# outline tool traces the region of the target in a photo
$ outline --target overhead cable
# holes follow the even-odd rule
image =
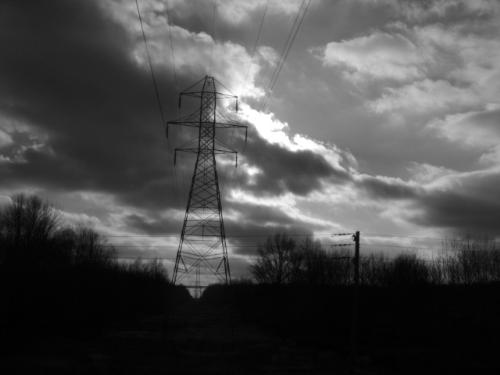
[[[284,65],[298,33],[303,23],[305,16],[310,5],[311,0],[303,0],[300,6],[293,24],[291,28],[283,49],[280,59],[276,68],[271,77],[267,92],[271,94],[278,80],[281,71]]]
[[[135,0],[137,11],[138,16],[140,23],[143,41],[145,46],[145,50],[149,67],[154,88],[154,90],[163,127],[165,124],[165,118],[162,104],[161,103],[160,95],[156,78],[153,67],[150,53],[147,41],[147,38],[144,30],[143,21],[141,14],[139,5],[138,0]]]

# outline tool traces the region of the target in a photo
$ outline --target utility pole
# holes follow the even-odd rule
[[[358,331],[359,309],[359,299],[360,277],[359,266],[360,268],[360,232],[356,231],[352,237],[355,247],[355,251],[353,260],[354,272],[354,276],[352,313],[350,347],[351,345],[350,362],[351,372],[354,371],[354,366],[356,366],[357,359],[358,355]]]
[[[354,279],[355,287],[359,287],[360,281],[359,265],[360,261],[360,232],[356,231],[353,236],[353,240],[355,244],[355,248],[354,263]]]
[[[240,128],[245,130],[245,143],[247,136],[247,126],[232,120],[218,107],[218,100],[235,100],[236,112],[238,108],[238,97],[231,94],[217,91],[217,86],[224,86],[212,76],[206,76],[179,94],[179,107],[184,96],[189,97],[199,98],[200,102],[199,109],[193,113],[173,121],[167,122],[166,133],[168,138],[169,126],[176,125],[198,128],[198,135],[194,147],[176,148],[174,152],[174,165],[177,158],[177,152],[186,152],[196,154],[196,160],[191,182],[190,190],[176,258],[172,280],[174,284],[182,284],[187,287],[195,289],[195,294],[199,296],[203,287],[201,279],[205,285],[213,283],[221,283],[230,284],[231,278],[222,211],[221,196],[216,165],[216,154],[234,154],[237,162],[237,151],[229,148],[216,138],[216,129]]]

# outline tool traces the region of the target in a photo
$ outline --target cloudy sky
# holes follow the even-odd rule
[[[367,247],[381,241],[399,246],[418,246],[418,241],[464,232],[500,235],[500,44],[500,1],[312,0],[302,25],[272,91],[268,87],[302,0],[212,0],[139,0],[165,116],[171,120],[182,114],[177,107],[177,93],[207,74],[214,76],[241,98],[239,118],[250,123],[248,144],[236,133],[226,136],[240,152],[238,169],[230,159],[218,159],[226,226],[232,259],[241,262],[255,251],[254,242],[266,234],[286,230],[327,240],[328,234],[359,229]],[[167,142],[155,98],[134,0],[28,1],[3,0],[0,6],[0,199],[4,204],[13,192],[35,193],[55,204],[70,223],[91,225],[109,236],[122,254],[137,254],[136,244],[147,254],[174,255],[182,222],[194,160],[182,157],[173,169],[172,149],[193,135],[179,128]]]

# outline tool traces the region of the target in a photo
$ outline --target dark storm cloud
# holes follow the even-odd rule
[[[402,199],[413,199],[418,197],[418,189],[415,187],[402,180],[391,178],[386,178],[378,176],[377,177],[365,175],[360,178],[358,186],[367,193],[370,198],[377,199],[397,200]]]
[[[142,215],[135,214],[131,214],[125,217],[124,222],[131,230],[131,232],[148,234],[155,235],[163,235],[166,233],[176,232],[180,232],[181,228],[181,223],[177,218],[169,217],[166,218],[162,217],[151,218],[150,216],[146,217]]]
[[[225,210],[226,214],[224,218],[225,230],[228,240],[228,245],[234,253],[242,255],[255,255],[259,243],[263,243],[267,237],[276,233],[291,233],[312,236],[313,229],[325,229],[317,225],[312,225],[301,220],[293,217],[288,213],[279,208],[256,204],[231,202],[223,206],[230,208]],[[182,222],[177,218],[154,215],[150,213],[148,216],[132,214],[126,216],[123,223],[134,233],[141,233],[153,235],[162,235],[166,233],[180,233]]]
[[[383,0],[378,3],[383,6],[390,5],[410,22],[443,22],[452,24],[455,23],[459,24],[472,19],[481,22],[492,18],[492,14],[491,9],[494,2],[489,2],[450,0]]]
[[[287,212],[285,208],[272,207],[261,204],[239,203],[231,202],[231,216],[225,218],[226,233],[229,237],[229,243],[234,253],[245,255],[255,255],[259,244],[264,243],[267,237],[278,233],[286,233],[300,236],[300,238],[307,236],[313,236],[313,230],[325,230],[326,227],[316,223],[312,224],[294,216],[292,212]],[[234,218],[234,211],[239,214]]]
[[[451,178],[448,186],[437,189],[429,190],[419,195],[411,206],[418,214],[410,215],[410,220],[420,225],[442,227],[453,229],[464,232],[470,231],[500,235],[500,199],[498,195],[498,187],[500,183],[500,174],[498,170],[483,171]]]
[[[27,132],[13,131],[8,135],[12,141],[0,148],[0,156],[1,156],[12,162],[23,158],[26,150],[36,147],[37,140]]]
[[[20,163],[5,163],[0,165],[1,173],[13,185],[34,185],[48,189],[99,191],[113,194],[124,203],[146,208],[185,207],[184,197],[174,193],[174,176],[153,94],[149,72],[137,66],[130,54],[135,42],[123,27],[113,22],[94,2],[34,1],[29,3],[9,2],[1,4],[2,18],[0,40],[4,58],[0,60],[0,111],[9,116],[20,120],[48,135],[47,146],[35,148],[25,147],[22,152],[24,161]],[[271,144],[252,133],[244,157],[263,170],[254,189],[268,193],[281,193],[287,190],[297,194],[305,194],[320,187],[321,178],[343,173],[333,169],[321,156],[308,151],[294,152]],[[172,107],[177,101],[168,72],[156,67],[168,119],[175,117]],[[182,163],[176,167],[188,173],[193,166],[188,163]],[[188,81],[181,76],[180,86],[188,86]]]
[[[12,146],[0,150],[0,154],[9,157],[15,149],[24,161],[0,164],[0,174],[12,187],[29,185],[49,189],[98,191],[113,194],[123,203],[149,208],[184,207],[185,202],[176,190],[172,159],[167,150],[167,145],[155,101],[149,72],[136,64],[130,54],[135,42],[125,29],[113,21],[93,2],[35,1],[31,2],[5,2],[0,5],[1,21],[0,45],[6,57],[0,60],[0,113],[28,124],[33,129],[48,136],[46,147],[31,147],[26,142],[36,143],[28,133],[17,132]],[[177,95],[168,72],[155,68],[168,118],[174,118]],[[177,166],[179,176],[193,167],[181,164]],[[178,74],[179,86],[188,86],[189,80]]]
[[[213,19],[207,17],[208,14],[213,15],[214,9],[214,3],[208,1],[186,0],[181,4],[170,10],[170,18],[172,23],[195,32],[204,32],[210,35],[214,30]],[[255,28],[255,24],[248,22],[254,18],[263,9],[256,7],[250,15],[246,16],[247,22],[235,24],[229,23],[219,16],[217,20],[216,28],[217,38],[223,40],[230,40],[237,43],[246,44],[250,30]],[[219,4],[219,12],[223,6],[225,4]]]
[[[204,32],[211,35],[215,32],[216,38],[222,41],[232,41],[247,47],[250,51],[254,46],[256,35],[256,28],[260,23],[266,7],[266,1],[240,2],[236,1],[222,2],[216,4],[216,15],[214,20],[214,3],[209,1],[189,0],[184,0],[170,11],[172,23],[196,32]],[[288,5],[278,2],[268,2],[266,16],[261,33],[261,43],[277,49],[282,48],[285,39],[289,32],[290,24],[290,18],[294,16],[300,5],[301,1],[288,1]]]
[[[498,225],[500,221],[500,200],[497,193],[497,187],[500,183],[500,174],[497,172],[463,174],[449,176],[446,184],[436,187],[417,186],[401,180],[367,176],[363,177],[360,181],[362,189],[373,199],[389,201],[404,200],[407,208],[402,210],[402,217],[411,222],[422,226],[448,229],[460,232],[487,233],[495,235],[500,234],[500,229]]]
[[[312,233],[313,229],[323,228],[317,225],[312,225],[294,217],[289,213],[280,208],[258,204],[248,203],[240,203],[232,201],[225,203],[226,214],[224,219],[227,235],[239,237],[247,233],[258,236],[263,236],[277,232],[286,231],[291,227],[301,227],[300,233]],[[132,232],[141,232],[154,235],[180,231],[180,219],[163,215],[161,216],[151,213],[147,216],[135,213],[125,216],[124,223],[134,230]]]
[[[422,213],[411,218],[411,221],[423,226],[432,226],[452,229],[461,233],[486,233],[494,235],[500,235],[500,200],[485,199],[479,196],[474,196],[470,194],[458,193],[447,191],[445,192],[439,192],[424,196],[416,203],[415,208],[420,209]]]
[[[281,224],[285,225],[288,224],[292,224],[296,221],[285,212],[278,208],[270,207],[265,205],[255,204],[243,203],[231,202],[231,210],[238,211],[244,219],[242,220],[252,223],[264,225],[269,224]]]
[[[167,156],[166,145],[155,104],[148,72],[137,67],[128,52],[133,42],[125,30],[106,17],[94,2],[38,1],[20,3],[11,1],[0,4],[1,22],[0,45],[5,54],[0,63],[0,111],[48,134],[48,148],[27,149],[24,156],[27,162],[0,165],[2,175],[19,184],[31,183],[48,188],[98,190],[117,194],[122,198],[137,204],[160,203],[176,204],[175,200],[169,200],[165,193],[170,187],[169,181],[165,181]],[[165,103],[174,103],[175,99],[164,89]],[[168,77],[159,69],[158,76],[161,81],[169,83]],[[161,200],[156,199],[161,189],[165,191]]]
[[[500,109],[489,110],[491,111],[485,110],[468,116],[468,121],[472,124],[477,124],[476,126],[485,128],[494,132],[496,135],[500,135]]]
[[[270,143],[259,135],[256,130],[251,128],[253,134],[249,138],[248,145],[245,149],[244,158],[251,165],[257,166],[263,171],[255,176],[255,184],[247,186],[247,189],[270,195],[277,195],[289,192],[298,195],[305,195],[322,187],[322,181],[329,179],[340,184],[350,179],[349,173],[342,169],[334,167],[321,155],[308,150],[294,151],[278,145]]]
[[[112,204],[130,206],[130,213],[122,223],[132,230],[148,234],[178,232],[183,221],[158,214],[167,207],[184,211],[193,165],[193,158],[178,161],[175,174],[157,109],[149,71],[144,64],[137,63],[131,53],[141,54],[142,42],[137,33],[137,20],[125,11],[126,5],[118,2],[119,15],[104,9],[99,1],[4,1],[0,3],[0,118],[6,122],[0,126],[13,139],[0,145],[0,180],[3,188],[13,190],[21,187],[65,193],[80,192],[109,193]],[[483,189],[494,189],[500,181],[480,178],[481,183],[461,189],[426,190],[406,181],[414,178],[407,172],[409,163],[416,162],[461,171],[477,168],[477,160],[486,149],[462,147],[453,141],[461,137],[462,128],[478,129],[468,125],[447,128],[447,141],[423,131],[429,110],[408,117],[401,108],[391,109],[390,113],[373,113],[367,105],[384,90],[382,85],[371,94],[352,87],[339,70],[325,69],[310,50],[333,41],[342,44],[368,37],[378,30],[391,33],[390,23],[405,21],[408,33],[420,30],[399,13],[411,8],[398,8],[396,1],[362,1],[313,2],[270,101],[276,119],[289,124],[297,132],[350,149],[360,162],[360,174],[350,175],[350,164],[342,160],[338,168],[318,151],[296,151],[268,142],[251,127],[247,146],[239,159],[262,171],[250,177],[242,167],[233,173],[225,163],[219,163],[219,176],[229,185],[253,196],[277,196],[288,193],[304,196],[332,184],[352,186],[354,193],[364,192],[362,204],[380,201],[406,203],[419,210],[419,215],[408,214],[405,218],[420,225],[468,228],[472,225],[493,228],[498,219],[498,202]],[[317,228],[280,209],[257,204],[235,203],[228,194],[223,194],[224,212],[235,212],[226,216],[227,234],[254,233],[264,236],[274,232],[289,230],[308,233]],[[442,25],[460,22],[469,12],[463,2],[440,13],[430,0],[430,7],[414,7],[412,22],[431,23],[438,19],[441,26],[426,30],[434,39],[424,45],[438,45],[442,41],[469,40],[469,31],[478,35],[498,35],[496,24],[489,27],[477,24],[486,16],[474,17],[461,34]],[[183,59],[197,59],[198,43],[186,48],[189,33],[203,30],[211,35],[213,27],[206,16],[212,11],[213,4],[203,1],[178,2],[172,10],[172,18],[177,34],[178,59],[184,49]],[[176,118],[177,94],[171,73],[158,50],[170,52],[154,21],[146,29],[150,31],[155,67],[167,119]],[[241,43],[250,53],[263,7],[251,7],[240,23],[219,16],[215,34],[218,41]],[[271,13],[267,16],[260,45],[270,45],[280,52],[295,13]],[[473,82],[494,81],[481,76],[494,62],[487,53],[477,53],[471,61],[459,57],[458,66],[472,66],[460,77],[472,77]],[[177,89],[187,87],[199,78],[190,74],[201,65],[179,60]],[[498,111],[470,116],[470,123],[482,123],[492,135],[498,127]],[[452,43],[450,56],[480,44],[481,40],[471,39],[471,45]],[[171,145],[181,146],[190,131],[172,131]],[[214,65],[239,67],[240,55],[230,55]],[[257,74],[257,85],[267,85],[269,64],[263,63],[264,69]],[[494,91],[478,86],[478,92],[491,95],[485,102],[496,103]],[[389,51],[387,58],[401,62],[408,54]],[[445,62],[446,72],[455,65],[435,54],[429,55]],[[493,51],[496,44],[487,44],[478,52]],[[481,134],[472,132],[465,138],[477,141]],[[332,208],[332,202],[324,202],[321,214]],[[23,126],[13,130],[11,119]],[[145,20],[151,23],[151,14],[145,11]],[[487,56],[473,65],[476,56]],[[211,49],[209,37],[202,44]],[[238,252],[250,254],[248,246]],[[431,90],[428,96],[439,101]],[[438,80],[443,77],[421,77]],[[353,212],[360,208],[353,203]],[[245,221],[235,219],[239,214]]]
[[[359,181],[359,185],[372,199],[390,201],[401,200],[405,202],[404,208],[401,212],[403,218],[408,221],[422,226],[448,229],[462,233],[468,232],[477,233],[488,233],[494,235],[500,234],[500,201],[497,188],[500,183],[500,174],[495,170],[489,171],[450,175],[433,187],[427,186],[420,186],[408,183],[402,180],[368,176],[363,176]]]

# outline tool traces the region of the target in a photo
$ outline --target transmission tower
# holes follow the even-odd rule
[[[176,125],[198,128],[198,135],[193,147],[176,148],[174,152],[174,165],[177,159],[177,152],[186,152],[196,154],[196,160],[189,193],[173,274],[173,284],[182,284],[195,289],[195,295],[199,296],[202,287],[201,280],[207,285],[215,282],[230,283],[231,279],[222,211],[221,198],[215,156],[219,154],[234,154],[237,167],[237,152],[227,146],[216,137],[216,129],[241,128],[245,130],[245,143],[247,136],[247,126],[229,118],[222,105],[217,105],[220,100],[234,100],[238,111],[238,97],[231,94],[217,91],[217,86],[225,87],[211,76],[206,76],[179,94],[179,108],[183,96],[199,98],[200,102],[199,109],[192,113],[176,120],[167,122],[166,132],[168,137],[169,126]]]

